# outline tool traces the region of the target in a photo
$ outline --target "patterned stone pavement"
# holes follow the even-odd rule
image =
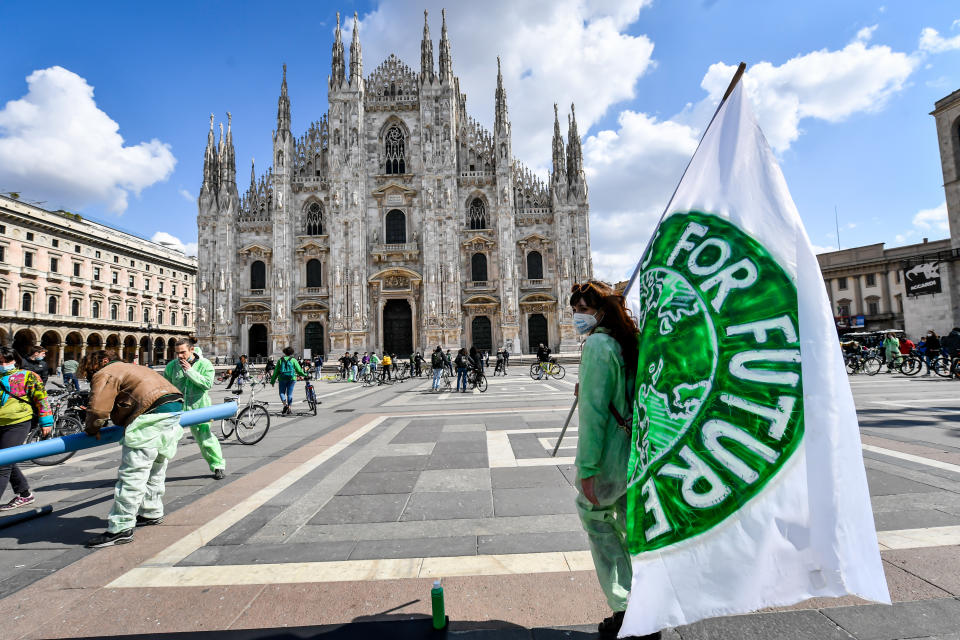
[[[40,499],[54,506],[55,514],[0,530],[0,612],[6,619],[4,638],[62,637],[202,631],[302,627],[300,638],[327,632],[349,637],[373,637],[384,621],[395,634],[421,637],[433,578],[442,577],[453,631],[476,637],[592,637],[595,622],[607,614],[574,507],[572,458],[577,441],[575,417],[556,459],[549,457],[572,398],[576,367],[562,381],[534,382],[517,366],[507,378],[491,378],[488,392],[432,394],[425,379],[369,389],[348,383],[317,382],[322,402],[319,416],[274,417],[270,433],[255,447],[225,441],[229,479],[215,482],[188,436],[169,472],[166,524],[137,531],[134,544],[91,552],[79,547],[87,537],[103,528],[119,454],[115,446],[83,453],[58,468],[31,467],[28,474]],[[960,444],[954,419],[960,400],[957,383],[944,379],[852,378],[859,410],[874,511],[894,607],[869,605],[852,598],[804,603],[784,610],[707,621],[664,634],[672,638],[960,638]]]

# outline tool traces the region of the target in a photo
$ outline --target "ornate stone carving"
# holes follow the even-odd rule
[[[388,276],[383,279],[383,283],[384,289],[391,290],[402,290],[410,288],[410,279],[404,276],[394,275],[396,276]]]

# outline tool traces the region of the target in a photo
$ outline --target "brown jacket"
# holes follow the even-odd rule
[[[91,382],[91,391],[86,416],[86,427],[88,431],[98,430],[97,422],[110,418],[113,423],[125,427],[138,417],[155,406],[166,396],[170,396],[170,400],[182,399],[181,392],[160,374],[147,367],[123,362],[114,362],[105,366],[94,375]]]

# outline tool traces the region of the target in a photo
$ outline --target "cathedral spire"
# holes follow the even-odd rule
[[[355,12],[354,17],[352,42],[350,49],[350,84],[354,85],[355,81],[358,86],[362,81],[362,58],[361,47],[359,37],[359,22],[357,12]]]
[[[280,96],[278,100],[277,132],[289,131],[291,122],[290,109],[290,103],[288,95],[286,75],[286,65],[284,62],[283,67],[283,75]]]
[[[428,12],[424,9],[424,21],[423,36],[421,46],[421,83],[432,82],[435,76],[434,69],[433,46],[428,24]]]
[[[232,116],[230,112],[227,112],[228,123],[226,137],[222,140],[219,160],[220,170],[220,183],[221,187],[230,183],[235,183],[236,179],[236,173],[235,152],[232,135]],[[221,133],[222,131],[222,122],[221,124]]]
[[[255,194],[256,190],[255,165],[255,159],[251,156],[251,173],[250,192]]]
[[[340,13],[337,11],[337,24],[336,28],[332,54],[332,65],[330,83],[330,89],[339,88],[345,83],[345,71],[344,48],[341,34],[340,17]]]
[[[571,103],[571,113],[569,121],[567,148],[567,163],[568,181],[572,183],[579,178],[583,171],[582,160],[582,151],[580,138],[578,132],[575,113],[575,107]]]
[[[219,179],[218,154],[215,137],[214,128],[214,114],[210,114],[210,126],[207,143],[204,155],[203,183],[201,188],[201,192],[208,191],[216,192]]]
[[[445,9],[442,9],[442,23],[441,38],[439,46],[439,74],[441,83],[448,83],[452,81],[452,65],[450,49],[450,45],[447,32],[447,28],[445,18]]]
[[[503,80],[501,70],[501,62],[498,55],[497,60],[498,67],[497,84],[495,98],[496,105],[495,118],[495,130],[499,133],[506,132],[509,125],[509,119],[507,105],[506,93],[503,87]]]
[[[552,148],[553,172],[553,179],[556,181],[566,178],[565,157],[565,153],[564,142],[561,134],[558,116],[558,106],[554,102],[554,111],[555,115]]]

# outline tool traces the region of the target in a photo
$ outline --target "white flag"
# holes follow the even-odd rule
[[[711,123],[658,227],[627,295],[641,328],[633,454],[631,458],[628,525],[634,576],[621,636],[641,635],[707,618],[793,604],[814,597],[857,595],[868,600],[890,603],[879,553],[861,450],[857,417],[820,268],[784,179],[738,83]]]

